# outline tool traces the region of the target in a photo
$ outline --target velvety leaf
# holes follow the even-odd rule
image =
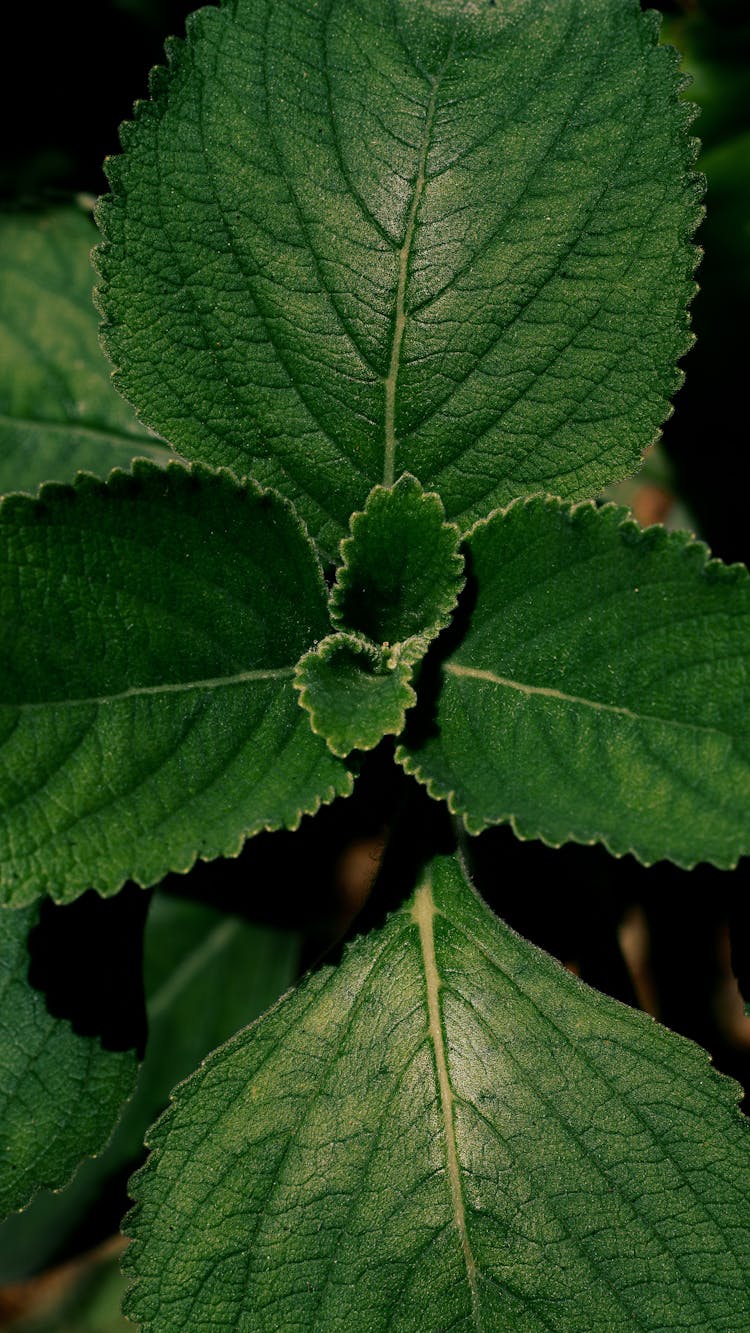
[[[171,870],[186,871],[196,858],[236,854],[247,836],[263,828],[295,827],[303,814],[351,789],[352,777],[312,732],[291,684],[295,663],[328,630],[327,599],[320,569],[308,538],[288,504],[254,487],[241,487],[228,476],[171,465],[165,472],[143,461],[129,474],[115,472],[105,484],[83,474],[74,487],[47,487],[38,501],[9,496],[0,512],[0,660],[3,666],[0,717],[0,885],[4,902],[23,903],[44,892],[63,902],[90,886],[108,894],[128,878],[149,885]]]
[[[0,491],[33,490],[45,480],[69,480],[79,467],[103,474],[141,454],[164,462],[173,453],[137,422],[133,412],[113,389],[109,367],[99,345],[96,314],[92,301],[93,276],[89,256],[97,234],[90,218],[81,208],[67,207],[42,212],[0,215]]]
[[[331,595],[331,617],[339,626],[357,632],[386,647],[400,644],[399,661],[418,661],[435,635],[448,624],[463,583],[463,560],[458,551],[460,534],[456,526],[445,523],[442,503],[436,494],[425,493],[415,479],[404,475],[393,488],[374,487],[363,510],[351,516],[351,535],[341,543],[342,560]]]
[[[750,1192],[747,1125],[737,1112],[738,1087],[712,1070],[706,1053],[642,1015],[591,990],[496,919],[472,892],[454,861],[444,858],[426,873],[414,898],[379,931],[349,947],[339,967],[321,969],[256,1025],[237,1035],[175,1092],[173,1105],[151,1133],[154,1153],[133,1183],[137,1204],[126,1229],[135,1238],[124,1259],[135,1284],[124,1307],[144,1333],[169,1328],[396,1330],[430,1333],[448,1329],[591,1331],[742,1328],[750,1299]]]
[[[184,900],[157,890],[150,905],[144,939],[144,980],[148,1018],[148,1039],[135,1090],[124,1109],[108,1147],[94,1160],[84,1161],[68,1187],[53,1194],[42,1190],[23,1213],[12,1215],[0,1228],[0,1284],[15,1281],[44,1269],[86,1215],[111,1178],[140,1156],[146,1129],[166,1105],[172,1087],[191,1072],[210,1051],[273,1004],[296,978],[300,942],[297,934],[231,917],[200,901]]]
[[[403,729],[406,710],[415,702],[416,696],[410,684],[412,669],[407,663],[399,661],[389,663],[387,654],[366,640],[350,634],[339,633],[323,640],[319,646],[301,659],[295,675],[295,686],[300,692],[300,704],[310,713],[312,731],[325,738],[333,754],[343,757],[355,749],[368,750],[374,748],[385,734],[397,734]]]
[[[79,1036],[68,1021],[48,1013],[44,995],[32,987],[28,980],[29,960],[28,936],[38,920],[36,907],[18,911],[0,910],[0,1217],[24,1206],[41,1187],[58,1188],[67,1182],[82,1159],[103,1149],[135,1084],[137,1065],[134,1051],[112,1051],[104,1049],[97,1038]]]
[[[630,851],[647,864],[664,857],[686,867],[702,860],[729,867],[750,847],[750,581],[746,568],[708,560],[707,549],[688,534],[638,528],[625,510],[535,498],[479,523],[467,542],[477,601],[465,636],[442,664],[435,716],[426,732],[409,735],[397,756],[437,797],[444,797],[473,834],[489,824],[511,821],[521,837],[540,837],[551,843],[603,841],[615,855]]]
[[[657,45],[657,20],[634,0],[507,0],[459,6],[450,0],[331,0],[302,7],[294,0],[234,0],[193,15],[184,41],[168,45],[169,67],[152,75],[151,95],[122,133],[124,155],[109,162],[112,195],[101,204],[100,301],[117,386],[180,453],[255,476],[287,493],[330,553],[375,483],[389,485],[405,470],[441,495],[448,517],[463,526],[513,498],[539,489],[579,499],[633,469],[656,432],[678,380],[673,363],[688,347],[684,310],[692,290],[693,254],[686,241],[698,217],[698,192],[675,52]]]

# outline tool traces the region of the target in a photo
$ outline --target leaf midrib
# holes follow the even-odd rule
[[[248,670],[231,675],[180,682],[173,682],[147,686],[135,686],[122,691],[106,695],[91,696],[68,699],[32,701],[16,703],[5,703],[1,706],[17,713],[51,708],[58,709],[110,704],[137,697],[188,692],[194,690],[210,690],[258,681],[281,679],[291,679],[295,670],[294,666],[280,668]]]
[[[638,723],[654,723],[691,732],[723,737],[731,742],[736,740],[735,735],[719,727],[705,724],[694,723],[647,713],[639,713],[625,706],[610,704],[583,696],[573,695],[552,687],[534,685],[500,675],[490,670],[450,662],[443,665],[445,671],[459,678],[471,679],[501,686],[526,695],[552,699],[566,704],[579,705],[595,711],[624,717]]]
[[[483,1331],[477,1282],[477,1269],[468,1233],[458,1157],[454,1119],[454,1096],[448,1069],[439,996],[442,982],[436,959],[433,920],[438,913],[434,901],[431,879],[426,878],[415,894],[411,917],[418,928],[427,996],[429,1032],[433,1047],[445,1139],[447,1172],[450,1188],[453,1216],[461,1247],[471,1297],[473,1322],[479,1333]]]
[[[416,217],[426,184],[426,167],[440,81],[452,53],[452,43],[448,55],[439,73],[430,78],[431,92],[426,111],[418,162],[418,168],[405,230],[404,239],[398,254],[398,280],[389,369],[384,382],[385,397],[384,414],[384,455],[383,486],[392,487],[395,479],[395,457],[397,442],[395,427],[396,395],[402,345],[406,324],[406,314],[405,303],[409,264],[416,227]]]

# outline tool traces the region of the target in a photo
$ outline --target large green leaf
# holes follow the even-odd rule
[[[66,207],[35,214],[0,215],[0,491],[32,490],[45,480],[69,480],[78,468],[104,473],[140,454],[164,461],[173,453],[137,422],[134,413],[113,390],[109,368],[98,343],[96,314],[92,302],[93,275],[88,255],[97,236],[90,217],[78,208]]]
[[[319,971],[256,1025],[237,1035],[176,1091],[173,1105],[151,1133],[154,1153],[133,1184],[138,1203],[127,1228],[135,1239],[124,1260],[135,1284],[124,1308],[145,1333],[195,1328],[353,1330],[501,1330],[609,1333],[610,1329],[743,1329],[750,1299],[750,1137],[736,1107],[738,1088],[712,1070],[704,1052],[645,1017],[591,990],[494,918],[474,894],[454,861],[445,858],[426,874],[414,898],[379,931],[349,947],[340,966]]]
[[[44,1269],[87,1214],[112,1177],[141,1156],[144,1136],[150,1123],[162,1111],[175,1084],[188,1075],[209,1052],[266,1009],[291,985],[297,974],[299,935],[243,920],[198,901],[185,900],[157,890],[150,905],[144,937],[144,983],[148,1021],[148,1038],[134,1093],[126,1105],[108,1147],[93,1160],[83,1161],[69,1187],[53,1194],[42,1190],[24,1212],[10,1216],[0,1228],[0,1283],[15,1281]]]
[[[296,661],[329,629],[325,585],[309,539],[287,503],[254,487],[241,487],[228,476],[172,465],[165,471],[143,461],[129,474],[114,472],[106,484],[82,474],[75,487],[49,486],[36,502],[24,496],[8,497],[0,511],[0,661],[3,667],[0,718],[0,888],[4,901],[21,904],[44,892],[64,902],[90,886],[109,894],[127,878],[149,885],[170,870],[186,871],[195,859],[237,854],[245,837],[263,828],[295,827],[303,814],[351,789],[352,776],[312,732],[291,683]]]
[[[446,0],[227,0],[192,16],[185,41],[169,45],[170,67],[152,76],[152,102],[141,103],[123,134],[124,155],[108,163],[112,194],[101,204],[100,303],[117,385],[153,427],[183,453],[257,476],[290,496],[330,552],[374,483],[390,484],[405,469],[441,495],[448,516],[463,526],[513,498],[540,489],[579,499],[633,469],[655,434],[676,384],[675,360],[688,346],[685,317],[694,258],[686,240],[699,214],[675,52],[656,46],[657,21],[633,0],[494,0],[489,5]]]
[[[397,757],[477,833],[488,824],[511,821],[521,837],[539,837],[556,845],[568,840],[604,842],[616,855],[631,851],[647,864],[664,857],[686,867],[704,859],[728,868],[750,848],[750,581],[746,568],[708,560],[706,548],[688,535],[659,528],[639,529],[626,510],[589,504],[570,508],[555,500],[535,498],[479,523],[467,542],[477,602],[464,638],[441,665],[436,713],[427,727],[408,736]]]
[[[23,1207],[41,1187],[56,1188],[65,1185],[82,1158],[102,1150],[135,1083],[137,1065],[134,1051],[106,1051],[96,1038],[78,1035],[67,1020],[53,1016],[47,1009],[43,994],[30,986],[28,938],[37,921],[37,908],[18,911],[0,910],[0,1217]]]

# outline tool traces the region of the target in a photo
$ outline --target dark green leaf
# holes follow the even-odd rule
[[[343,628],[363,634],[373,642],[387,646],[401,645],[398,660],[412,662],[420,659],[434,636],[447,625],[463,583],[463,561],[458,551],[460,533],[456,527],[445,522],[443,506],[438,495],[425,493],[413,477],[403,476],[393,488],[374,487],[363,510],[351,516],[351,535],[341,543],[342,560],[331,595],[331,618]]]
[[[190,1328],[279,1329],[427,1333],[456,1329],[610,1333],[614,1329],[744,1328],[750,1296],[750,1193],[747,1126],[737,1112],[737,1087],[714,1072],[705,1053],[646,1017],[594,992],[494,918],[469,888],[455,862],[445,859],[426,874],[414,898],[384,926],[348,949],[340,966],[313,975],[265,1018],[218,1050],[175,1094],[174,1104],[151,1133],[154,1153],[133,1184],[138,1203],[127,1228],[135,1238],[124,1259],[135,1284],[124,1307],[143,1332]]]
[[[153,74],[152,95],[123,132],[124,155],[108,164],[113,194],[101,204],[100,300],[117,386],[179,452],[256,476],[291,497],[330,553],[375,483],[391,484],[406,469],[441,495],[448,516],[464,528],[502,503],[538,489],[580,499],[635,468],[679,382],[673,364],[688,346],[684,309],[692,291],[693,253],[686,242],[699,214],[676,53],[657,46],[657,21],[633,0],[504,0],[460,5],[453,0],[329,0],[301,7],[295,0],[229,0],[192,16],[185,41],[169,44],[169,68]]]
[[[68,207],[42,213],[0,216],[0,491],[33,490],[45,480],[69,480],[79,467],[103,474],[141,454],[164,462],[173,453],[137,422],[134,413],[113,390],[109,368],[98,343],[96,314],[92,302],[93,275],[88,255],[97,236],[90,218],[80,208]]]
[[[58,1188],[67,1183],[81,1159],[104,1148],[135,1082],[137,1067],[134,1051],[106,1051],[96,1038],[79,1036],[65,1019],[57,1018],[48,1013],[43,994],[30,986],[28,937],[37,920],[37,908],[16,911],[0,909],[0,1217],[24,1206],[41,1187]]]
[[[706,548],[686,534],[638,528],[625,510],[535,498],[479,523],[467,541],[477,600],[467,634],[442,665],[436,716],[429,736],[407,738],[397,757],[438,797],[444,797],[475,834],[488,824],[511,821],[521,837],[540,837],[551,843],[603,841],[615,855],[631,851],[647,864],[664,857],[686,867],[704,859],[728,867],[750,848],[750,583],[746,569],[708,560]]]
[[[403,728],[406,710],[415,702],[416,696],[410,684],[412,669],[407,663],[398,660],[391,662],[385,652],[364,639],[354,635],[340,633],[324,639],[319,646],[301,659],[295,675],[295,686],[300,692],[300,702],[310,715],[312,731],[325,738],[333,754],[343,757],[355,749],[368,750],[374,748],[385,734],[398,734]]]
[[[352,776],[311,731],[292,684],[295,663],[328,630],[327,599],[320,569],[308,538],[288,504],[254,487],[241,487],[228,476],[171,465],[165,472],[146,462],[103,483],[82,475],[75,487],[46,487],[39,501],[10,496],[0,511],[0,660],[3,670],[0,715],[0,882],[4,901],[21,904],[44,892],[64,902],[90,886],[109,894],[127,878],[149,885],[171,870],[186,871],[196,859],[236,854],[247,836],[263,828],[295,827],[302,815],[351,790]]]
[[[45,1267],[85,1216],[112,1176],[141,1155],[145,1130],[166,1105],[172,1087],[189,1074],[210,1051],[273,1004],[296,978],[300,938],[292,931],[282,931],[229,916],[201,902],[188,901],[157,891],[149,909],[144,940],[144,979],[148,1018],[148,1040],[134,1095],[129,1099],[108,1147],[94,1161],[84,1161],[70,1185],[60,1193],[40,1192],[24,1212],[8,1218],[0,1228],[0,1282],[16,1281]]]

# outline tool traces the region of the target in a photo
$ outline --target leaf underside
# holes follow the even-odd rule
[[[373,485],[409,472],[442,497],[447,515],[462,527],[520,495],[542,490],[575,500],[632,471],[656,433],[678,380],[673,364],[689,345],[684,310],[692,292],[693,249],[686,242],[699,216],[699,192],[675,52],[657,46],[657,21],[633,0],[499,0],[492,5],[443,0],[327,0],[309,7],[286,0],[234,0],[191,17],[185,41],[169,44],[169,67],[153,73],[151,95],[122,133],[124,153],[107,164],[113,193],[100,204],[99,301],[117,384],[147,422],[182,453],[256,477],[292,498],[329,555]]]
[[[245,837],[263,828],[296,827],[302,814],[351,790],[352,776],[311,731],[292,684],[296,660],[328,630],[326,589],[311,543],[288,505],[272,494],[240,486],[227,475],[172,465],[165,471],[143,461],[129,474],[114,472],[106,484],[83,474],[74,487],[46,487],[38,501],[10,496],[0,511],[0,660],[3,666],[0,717],[0,882],[3,900],[19,905],[45,892],[64,902],[89,887],[111,894],[129,877],[145,886],[171,870],[186,871],[196,859],[237,854]]]
[[[490,915],[451,860],[440,860],[424,878],[414,898],[384,926],[348,949],[340,966],[315,973],[256,1025],[237,1035],[175,1092],[174,1103],[150,1134],[154,1153],[132,1184],[137,1204],[129,1219],[126,1267],[135,1284],[124,1308],[143,1331],[198,1328],[380,1330],[513,1329],[603,1333],[616,1328],[724,1330],[745,1327],[750,1290],[750,1198],[747,1126],[736,1110],[737,1087],[711,1069],[705,1053],[636,1012],[591,990]]]
[[[0,216],[0,493],[33,489],[46,480],[70,480],[78,468],[103,474],[141,454],[165,462],[173,453],[138,423],[132,410],[113,389],[109,368],[98,342],[96,313],[92,303],[93,276],[89,256],[97,234],[90,218],[80,208],[66,207],[40,213]]]
[[[66,1184],[82,1158],[102,1150],[135,1083],[137,1064],[134,1052],[104,1050],[97,1039],[76,1034],[68,1021],[54,1017],[47,1010],[44,995],[32,988],[27,978],[29,963],[28,937],[37,920],[37,908],[18,911],[0,910],[0,1218],[26,1205],[39,1188],[58,1188]]]
[[[664,857],[688,867],[703,859],[727,868],[750,849],[750,584],[745,568],[708,560],[706,548],[686,534],[638,528],[625,510],[534,498],[478,524],[466,543],[477,603],[462,641],[435,669],[440,677],[430,734],[407,733],[396,757],[437,797],[445,798],[473,834],[492,823],[511,821],[521,837],[539,837],[551,843],[603,841],[615,855],[630,851],[647,864]]]

